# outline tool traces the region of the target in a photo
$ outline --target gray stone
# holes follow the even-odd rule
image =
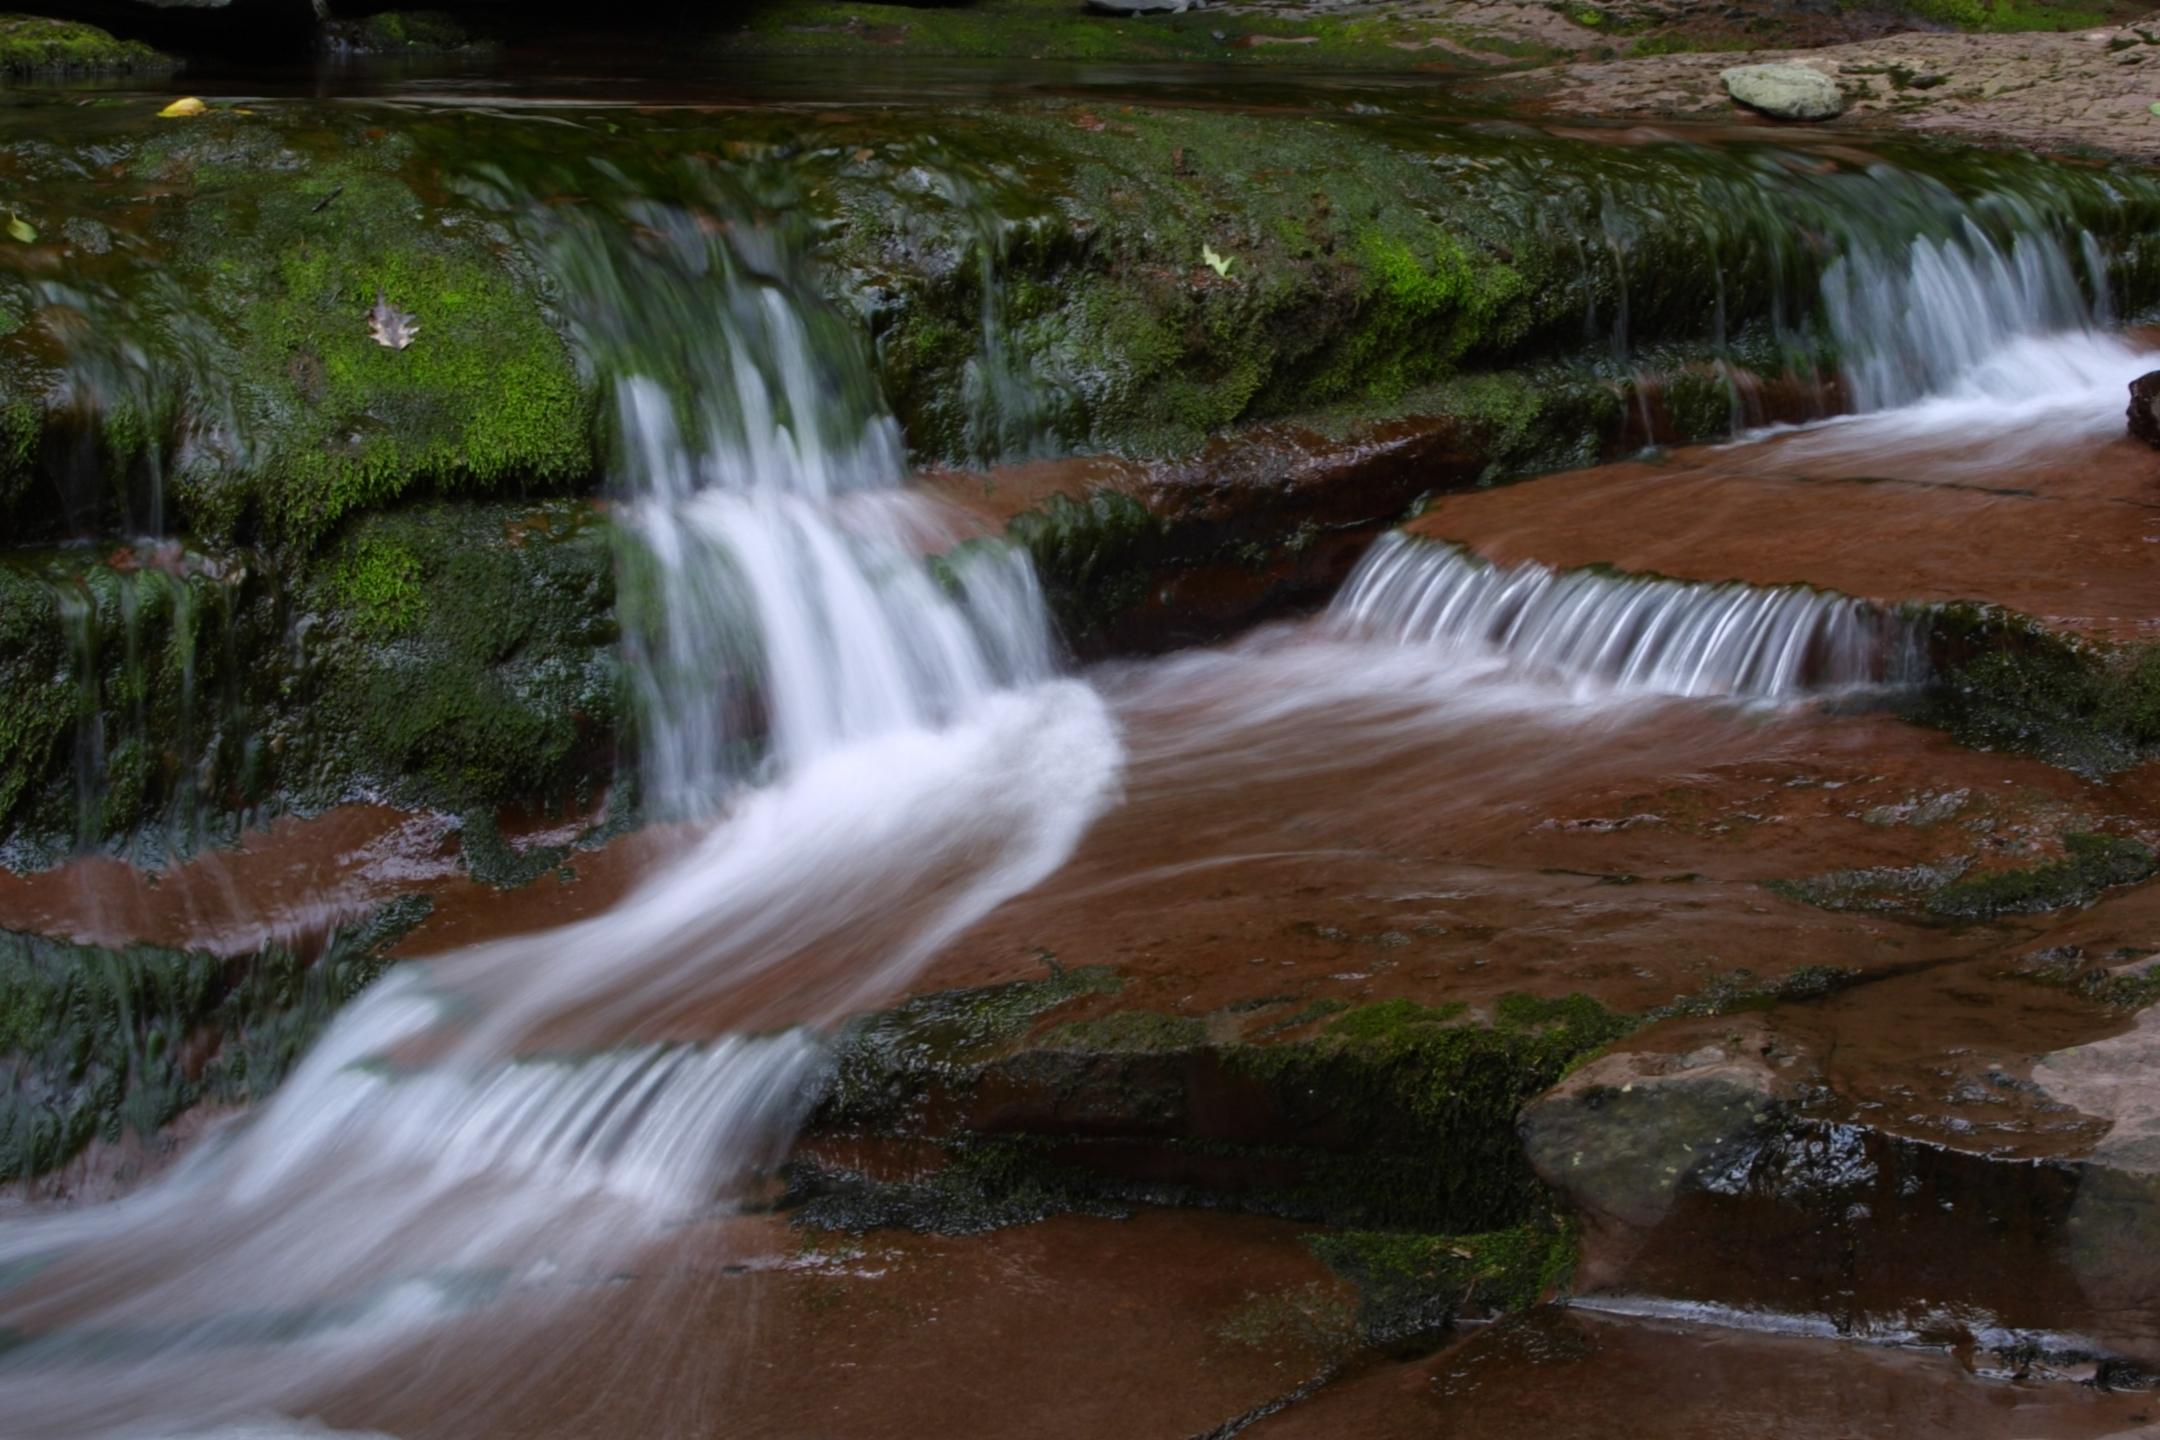
[[[1566,1194],[1583,1212],[1634,1228],[1648,1228],[1663,1219],[1684,1186],[1716,1188],[1721,1175],[1753,1156],[1786,1107],[1787,1084],[1763,1058],[1765,1037],[1757,1021],[1731,1022],[1728,1040],[1680,1055],[1617,1051],[1592,1062],[1525,1107],[1519,1123],[1528,1159],[1543,1181]]]
[[[1723,71],[1720,78],[1729,94],[1738,102],[1776,118],[1807,121],[1831,119],[1844,112],[1847,99],[1835,80],[1820,71],[1799,62],[1776,62],[1736,67]]]
[[[1086,9],[1098,13],[1124,16],[1144,14],[1178,14],[1197,7],[1194,0],[1085,0]]]

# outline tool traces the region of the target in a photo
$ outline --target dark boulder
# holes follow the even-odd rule
[[[2160,371],[2154,371],[2140,377],[2129,385],[2128,430],[2130,435],[2156,448],[2160,448]]]

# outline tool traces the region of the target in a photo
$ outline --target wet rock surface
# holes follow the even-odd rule
[[[2160,372],[2153,372],[2131,383],[2127,417],[2130,437],[2160,449]]]
[[[2151,1395],[1977,1378],[1951,1354],[1894,1350],[1825,1338],[1761,1333],[1674,1318],[1634,1318],[1578,1308],[1540,1311],[1495,1325],[1430,1359],[1375,1369],[1328,1389],[1250,1432],[1270,1439],[1355,1434],[1381,1440],[1431,1435],[1437,1429],[1500,1437],[1601,1437],[1620,1431],[1701,1440],[1758,1432],[1804,1440],[1837,1440],[1858,1434],[1961,1435],[2009,1440],[2030,1436],[2097,1437],[2138,1434],[2154,1415]]]
[[[924,459],[996,459],[1028,428],[1129,453],[932,473],[923,482],[984,522],[923,539],[934,569],[996,530],[1030,551],[1075,653],[1090,660],[1222,639],[1330,595],[1372,534],[1427,498],[1411,529],[1496,559],[1713,581],[1830,586],[1883,603],[1973,601],[1930,622],[1933,697],[1832,692],[1807,705],[1613,687],[1555,667],[1435,653],[1332,615],[1207,650],[1089,669],[1130,747],[1125,796],[1058,873],[944,945],[921,975],[837,1037],[810,1133],[738,1214],[704,1211],[618,1272],[529,1276],[535,1317],[567,1285],[585,1342],[568,1364],[540,1326],[451,1325],[518,1386],[470,1419],[475,1433],[617,1434],[721,1414],[744,1433],[949,1434],[1432,1434],[2112,1435],[2151,1423],[2136,1365],[2160,1363],[2152,1261],[2160,1128],[2148,1099],[2160,809],[2146,489],[2122,440],[2058,434],[2041,454],[1958,443],[1810,449],[1855,427],[1494,483],[1853,402],[1827,379],[1756,380],[1697,334],[1702,286],[1658,259],[1695,245],[1746,167],[1582,151],[1688,220],[1643,239],[1608,227],[1571,261],[1492,221],[1521,195],[1493,173],[1575,153],[1529,127],[1434,148],[1388,139],[1380,169],[1407,194],[1485,197],[1434,225],[1269,148],[1290,131],[1255,121],[1056,104],[960,127],[989,147],[1058,138],[1044,173],[1014,181],[1003,158],[953,167],[856,115],[683,129],[767,185],[774,134],[813,128],[835,276]],[[125,1183],[158,1125],[259,1095],[328,1010],[383,964],[591,914],[625,894],[683,834],[611,830],[600,797],[619,723],[613,545],[598,505],[478,499],[491,485],[590,486],[585,381],[487,477],[388,451],[399,392],[377,375],[302,490],[174,491],[234,528],[212,555],[134,545],[7,572],[33,619],[0,728],[0,809],[59,835],[93,795],[100,841],[183,797],[166,733],[260,710],[195,780],[249,805],[333,807],[152,875],[103,856],[0,881],[9,995],[0,1171],[58,1171],[48,1195]],[[293,277],[305,313],[271,386],[316,398],[387,355],[327,338],[371,287]],[[556,380],[576,350],[504,228],[396,251],[514,292]],[[293,194],[253,194],[314,264],[343,243],[310,217],[355,199],[288,116]],[[319,1413],[350,1428],[440,1426],[428,1377],[401,1365],[357,1377]],[[98,266],[144,242],[136,196],[53,226],[34,266]],[[1784,203],[1815,204],[1879,156],[1751,150]],[[2152,203],[2132,180],[2018,170],[2066,223]],[[784,1025],[804,1012],[766,993],[652,1022],[666,1043]],[[352,123],[340,130],[418,206],[466,215],[438,170]],[[222,169],[264,138],[228,115],[216,143],[164,178],[200,199],[256,184]],[[998,188],[999,210],[922,204],[918,227],[881,228],[895,189],[930,175]],[[1814,262],[1717,293],[1739,324],[1821,279]],[[73,723],[110,697],[113,785],[82,786]],[[67,622],[95,641],[92,694],[58,685]],[[1016,400],[1002,344],[1018,335],[1057,383]],[[1348,395],[1378,374],[1376,411],[1246,425]],[[80,508],[104,527],[149,493],[140,470]],[[442,286],[409,353],[455,333],[463,289]],[[202,617],[231,614],[232,652],[195,665]],[[1554,302],[1529,281],[1570,267],[1591,279]],[[421,420],[484,425],[461,390]],[[1183,224],[1275,183],[1229,226]],[[391,901],[410,928],[354,924]],[[26,339],[17,380],[52,359]],[[988,294],[993,265],[1027,284]]]

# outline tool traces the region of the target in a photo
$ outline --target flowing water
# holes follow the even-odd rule
[[[0,1417],[25,1436],[277,1435],[314,1413],[399,1416],[398,1434],[481,1434],[526,1403],[535,1371],[582,1361],[593,1390],[541,1428],[612,1433],[722,1433],[728,1355],[688,1353],[686,1317],[716,1308],[714,1275],[666,1259],[685,1234],[709,1235],[770,1199],[770,1173],[818,1096],[830,1027],[906,989],[943,955],[1052,914],[1082,936],[1138,896],[1226,966],[1287,932],[1218,921],[1191,875],[1278,863],[1440,912],[1484,903],[1545,915],[1583,902],[1557,862],[1492,874],[1479,848],[1521,842],[1523,812],[1618,796],[1635,776],[1809,756],[1842,743],[1811,699],[1920,679],[1916,618],[1879,594],[1610,572],[1392,535],[1377,542],[1322,619],[1231,647],[1078,678],[1063,674],[1043,594],[1022,551],[998,543],[956,544],[964,524],[903,486],[910,453],[852,319],[819,291],[811,236],[784,223],[786,193],[657,199],[631,186],[587,209],[538,203],[531,185],[483,167],[465,176],[545,267],[609,402],[626,664],[637,696],[636,790],[674,847],[624,901],[568,925],[401,964],[340,1016],[271,1099],[197,1148],[173,1174],[112,1205],[10,1220],[0,1249]],[[1758,253],[1728,276],[1730,293],[1804,277],[1817,297],[1779,293],[1792,330],[1819,323],[1835,343],[1854,417],[1740,443],[1813,463],[1862,452],[1879,463],[1931,444],[2078,447],[2100,435],[2095,400],[2156,359],[2111,330],[2110,241],[2050,213],[1943,219],[1964,201],[1892,172],[1865,181],[1923,218],[1885,236],[1863,224],[1843,185],[1779,179],[1847,220],[1827,264]],[[995,282],[996,224],[978,214],[984,342],[971,368],[969,446],[990,455],[1035,453],[1070,386],[1029,384]],[[1612,256],[1615,300],[1594,323],[1623,357],[1654,319],[1621,188],[1604,188],[1594,247]],[[109,388],[146,374],[141,353],[82,368]],[[1540,847],[1609,823],[1605,815],[1540,824]],[[82,765],[101,773],[116,740],[86,727]]]
[[[1805,589],[1697,584],[1576,572],[1562,575],[1535,563],[1496,568],[1453,546],[1431,546],[1390,535],[1378,543],[1333,607],[1346,631],[1452,650],[1494,651],[1532,670],[1653,694],[1786,700],[1814,691],[1916,680],[1918,638],[1910,625],[1858,601]]]
[[[656,813],[698,825],[680,853],[615,909],[566,928],[403,967],[339,1018],[268,1105],[169,1181],[111,1209],[14,1224],[0,1243],[7,1323],[41,1337],[11,1352],[1,1402],[25,1435],[121,1432],[150,1414],[178,1430],[272,1413],[419,1344],[432,1324],[483,1306],[501,1354],[536,1296],[597,1283],[687,1221],[750,1196],[817,1092],[822,1027],[894,991],[942,942],[1057,867],[1115,789],[1120,748],[1103,705],[1085,685],[1054,677],[1044,607],[1022,556],[979,546],[942,586],[918,558],[939,517],[897,491],[900,447],[856,346],[813,346],[819,304],[791,284],[784,238],[745,229],[729,244],[656,207],[640,252],[615,229],[552,237],[617,403],[626,569],[641,607],[629,624],[645,719],[643,789]],[[484,1412],[517,1388],[509,1363],[479,1365],[441,1418]],[[656,307],[674,307],[667,326],[638,333]]]

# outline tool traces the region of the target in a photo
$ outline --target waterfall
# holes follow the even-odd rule
[[[2099,243],[2087,233],[2078,252],[2093,293],[2081,282],[2070,251],[2051,232],[2034,228],[2000,244],[1967,218],[1957,234],[1940,238],[1922,236],[1899,250],[1861,247],[1826,268],[1821,284],[1826,315],[1854,408],[1863,412],[1891,409],[1937,395],[1973,391],[2018,401],[2065,379],[2081,383],[2089,371],[2130,348],[2097,332],[2110,313],[2107,272]],[[2057,338],[2043,357],[2031,341]]]
[[[1556,570],[1535,564],[1491,565],[1458,547],[1391,534],[1378,541],[1330,608],[1330,621],[1346,633],[1505,659],[1526,669],[1636,693],[1784,701],[1807,693],[1917,678],[1919,640],[1909,623],[1864,602],[1799,586],[1759,587]]]
[[[326,1392],[411,1366],[445,1325],[487,1311],[440,1341],[468,1357],[429,1429],[470,1434],[521,1389],[520,1337],[575,1333],[577,1300],[674,1234],[750,1198],[817,1094],[824,1027],[890,993],[961,929],[1059,866],[1112,794],[1122,755],[1104,705],[1086,685],[1056,677],[1044,606],[1023,553],[995,544],[970,546],[934,574],[925,547],[944,536],[944,517],[899,488],[902,449],[854,331],[814,297],[800,246],[745,213],[724,237],[689,213],[650,204],[634,223],[533,213],[530,240],[558,278],[584,349],[614,399],[627,658],[639,690],[643,803],[695,826],[683,849],[612,910],[562,928],[401,966],[342,1013],[271,1100],[179,1172],[114,1206],[16,1221],[0,1238],[0,1405],[24,1434],[131,1434],[146,1419],[179,1431],[304,1410]],[[658,1309],[709,1303],[657,1283]]]

